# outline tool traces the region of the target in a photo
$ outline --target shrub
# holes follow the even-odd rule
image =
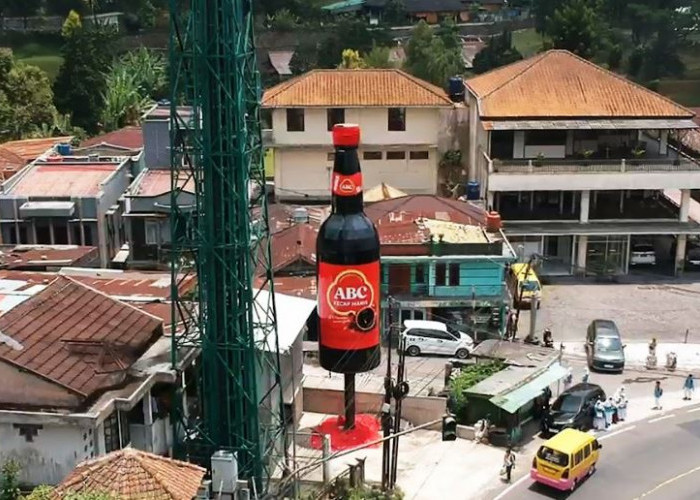
[[[501,360],[470,365],[461,369],[459,375],[452,379],[450,383],[450,396],[452,404],[452,408],[457,417],[457,421],[461,423],[466,423],[466,412],[468,401],[464,391],[472,387],[505,368],[505,365]]]

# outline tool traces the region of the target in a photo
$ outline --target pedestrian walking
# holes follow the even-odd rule
[[[625,421],[626,417],[627,407],[628,401],[626,397],[625,389],[621,386],[618,390],[616,394],[615,401],[617,407],[618,421]]]
[[[510,484],[511,478],[512,470],[514,466],[516,458],[510,446],[506,451],[504,458],[503,469],[505,476],[505,481]]]
[[[582,379],[582,383],[586,384],[589,382],[590,372],[588,368],[586,368],[583,375]]]
[[[685,380],[683,388],[684,394],[683,400],[691,400],[694,390],[694,379],[692,374],[689,374]]]
[[[601,398],[599,397],[594,406],[593,410],[594,414],[593,417],[593,421],[594,429],[598,431],[606,429],[605,420],[605,409]]]
[[[612,424],[614,410],[614,406],[612,402],[612,396],[603,404],[604,409],[604,413],[605,429],[609,428]]]
[[[654,397],[655,405],[653,409],[661,410],[662,409],[661,402],[661,398],[663,394],[663,389],[662,389],[660,381],[656,381],[655,387],[654,390]]]
[[[567,373],[564,379],[564,391],[568,390],[571,386],[573,382],[573,375],[572,370],[570,367],[567,369]]]

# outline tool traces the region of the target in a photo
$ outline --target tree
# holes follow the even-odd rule
[[[18,500],[20,496],[20,491],[18,477],[20,469],[19,465],[11,460],[6,462],[5,462],[0,470],[0,500]]]
[[[404,2],[403,0],[388,0],[385,5],[383,12],[383,20],[390,25],[395,26],[407,24],[409,20],[408,17]]]
[[[290,68],[293,74],[297,75],[305,73],[317,67],[318,61],[318,47],[316,42],[305,37],[296,48],[290,62]]]
[[[340,69],[361,69],[366,67],[365,63],[358,51],[351,49],[345,49],[342,53],[342,57],[340,65],[337,67]]]
[[[436,33],[422,20],[414,29],[406,51],[405,70],[417,77],[426,80],[442,87],[446,86],[448,78],[463,73],[464,65],[461,49],[461,42],[449,24],[442,26]]]
[[[370,28],[364,20],[353,17],[342,17],[330,31],[320,45],[324,48],[318,52],[318,66],[322,68],[336,68],[340,62],[343,50],[348,49],[356,50],[361,53],[365,53],[371,50],[373,45],[388,45],[392,39],[385,30],[380,28]]]
[[[522,59],[522,55],[512,46],[512,35],[510,31],[504,30],[503,34],[491,38],[486,45],[475,57],[473,61],[473,71],[478,74],[515,62]]]
[[[272,15],[267,15],[267,23],[270,28],[277,31],[292,31],[299,26],[299,18],[288,9],[284,8],[277,11]]]
[[[81,492],[79,493],[71,492],[62,497],[65,500],[117,500],[115,496],[108,493],[96,492]],[[53,500],[54,487],[43,485],[36,488],[28,495],[22,498],[22,500]]]
[[[563,5],[557,9],[548,23],[547,31],[555,48],[569,50],[584,58],[591,58],[596,52],[604,32],[601,26],[603,21],[599,18],[596,4],[590,0],[569,0]]]
[[[71,113],[74,124],[91,133],[98,132],[103,105],[103,96],[106,90],[106,77],[105,70],[111,67],[113,59],[116,32],[107,26],[95,25],[88,28],[82,27],[74,30],[70,35],[65,37],[62,49],[63,63],[54,84],[55,103],[60,113]]]
[[[27,19],[29,17],[37,15],[39,9],[42,3],[42,0],[5,0],[4,2],[6,6],[6,13],[11,16],[15,16],[23,18],[25,30],[28,24]]]
[[[75,10],[71,10],[65,20],[62,26],[61,34],[63,38],[67,38],[73,35],[73,33],[82,28],[82,21],[79,13]]]
[[[363,56],[363,60],[368,68],[394,68],[395,66],[390,59],[391,50],[387,47],[374,45],[371,51],[367,53]]]
[[[561,6],[563,0],[533,0],[533,8],[535,20],[535,28],[537,33],[544,34],[547,32],[547,24],[557,8]]]

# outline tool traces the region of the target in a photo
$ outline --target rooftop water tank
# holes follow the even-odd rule
[[[499,231],[502,227],[502,223],[501,218],[499,212],[492,211],[487,214],[486,223],[486,230],[489,232],[494,232]]]
[[[461,77],[450,77],[448,86],[450,99],[454,102],[463,102],[465,95],[465,90],[464,83]]]
[[[70,156],[71,154],[71,145],[68,143],[59,143],[56,147],[56,151],[59,155],[66,156]]]
[[[477,181],[468,181],[466,190],[467,200],[476,200],[480,199],[481,194],[480,189],[480,183]]]
[[[305,223],[309,222],[309,214],[307,209],[303,207],[298,207],[293,210],[293,219],[295,223]]]

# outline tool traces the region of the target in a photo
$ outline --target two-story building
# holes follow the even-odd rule
[[[95,246],[99,248],[100,265],[105,268],[124,240],[119,199],[131,182],[131,162],[129,157],[77,156],[65,156],[54,154],[43,156],[3,183],[0,189],[0,227],[4,244],[71,245]]]
[[[278,199],[323,200],[330,197],[329,185],[334,155],[330,130],[335,124],[346,122],[359,124],[362,132],[360,152],[365,187],[386,183],[409,194],[435,194],[438,187],[438,167],[441,151],[452,147],[452,127],[462,106],[453,103],[442,89],[395,69],[371,69],[367,70],[314,70],[273,87],[264,93],[261,106],[271,113],[271,131],[263,131],[265,147],[274,149],[274,164],[275,194]]]
[[[671,145],[668,137],[682,131],[696,128],[692,112],[666,98],[566,51],[553,50],[466,80],[466,97],[469,108],[469,129],[468,180],[479,183],[487,205],[500,213],[510,242],[525,258],[534,252],[545,257],[541,271],[545,274],[620,274],[628,272],[631,253],[642,245],[654,245],[659,268],[665,263],[668,270],[683,268],[687,235],[700,233],[698,222],[689,217],[692,189],[700,188],[700,164]]]

